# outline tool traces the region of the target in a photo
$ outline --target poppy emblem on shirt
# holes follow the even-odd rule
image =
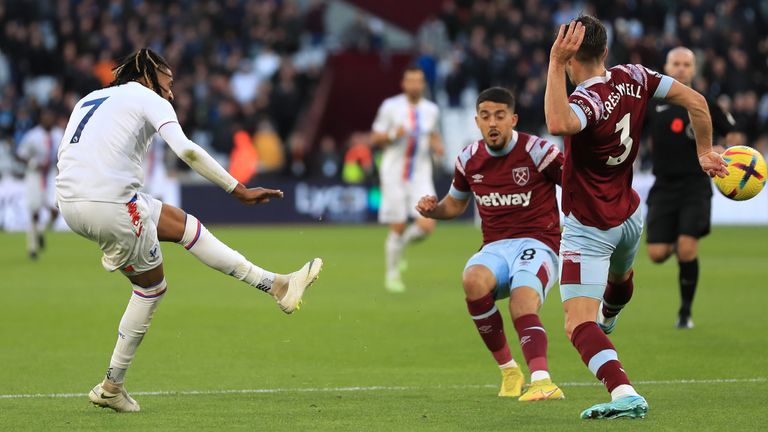
[[[512,171],[514,180],[517,185],[522,186],[526,185],[530,179],[530,175],[528,167],[523,167],[519,168],[514,168]]]

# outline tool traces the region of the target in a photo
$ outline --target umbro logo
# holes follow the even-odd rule
[[[484,176],[481,174],[476,174],[472,176],[474,183],[481,183]]]

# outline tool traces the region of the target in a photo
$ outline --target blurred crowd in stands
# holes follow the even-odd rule
[[[737,130],[744,133],[745,142],[768,154],[768,3],[756,0],[624,0],[614,1],[604,0],[581,2],[534,0],[457,0],[445,2],[442,11],[424,24],[418,34],[419,62],[428,72],[433,90],[446,92],[449,107],[462,104],[462,94],[468,86],[482,89],[494,84],[514,88],[518,100],[519,126],[522,130],[543,132],[544,118],[543,106],[546,72],[550,49],[556,28],[581,13],[591,14],[600,18],[609,29],[609,56],[606,64],[639,63],[662,72],[666,54],[673,47],[683,45],[693,49],[697,56],[698,75],[693,85],[698,91],[714,99],[735,117]]]
[[[161,53],[175,69],[174,103],[181,125],[191,138],[217,155],[225,165],[239,131],[254,137],[265,171],[290,170],[289,157],[302,158],[305,144],[295,130],[306,101],[321,71],[325,55],[322,47],[324,2],[318,1],[303,2],[301,10],[295,1],[188,0],[168,1],[128,0],[15,0],[0,3],[0,140],[18,141],[21,135],[33,125],[39,105],[53,106],[65,124],[76,101],[89,92],[109,84],[112,79],[111,70],[121,58],[138,48],[148,46]]]
[[[333,177],[345,174],[343,150],[352,149],[348,158],[370,170],[370,155],[365,152],[366,135],[351,133],[349,144],[343,145],[321,136],[318,143],[307,143],[300,123],[322,71],[328,51],[325,22],[328,0],[184,0],[166,1],[134,0],[13,0],[0,3],[0,150],[8,151],[33,124],[40,105],[52,106],[65,123],[75,102],[89,91],[109,84],[116,59],[146,45],[162,53],[175,68],[175,106],[182,126],[192,139],[212,151],[225,165],[234,153],[257,159],[261,172]],[[609,27],[609,63],[641,63],[661,71],[667,50],[680,44],[696,51],[700,71],[693,86],[716,100],[732,113],[747,142],[768,154],[768,3],[757,0],[634,0],[573,2],[545,0],[447,0],[440,11],[426,20],[414,38],[415,60],[424,68],[432,97],[442,101],[445,109],[469,104],[466,91],[500,84],[514,89],[518,99],[519,129],[541,133],[544,124],[543,99],[549,50],[556,26],[581,13],[595,14]],[[382,20],[360,14],[337,39],[344,48],[368,51],[388,51]],[[312,160],[307,160],[307,148],[315,148]]]

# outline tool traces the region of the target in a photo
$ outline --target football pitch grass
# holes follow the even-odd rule
[[[581,421],[579,411],[609,397],[583,364],[562,331],[563,317],[557,287],[552,291],[541,313],[549,334],[550,372],[566,393],[566,400],[530,403],[497,397],[500,374],[467,314],[459,279],[464,264],[479,245],[481,235],[472,225],[440,224],[433,237],[407,251],[406,294],[388,294],[382,289],[384,228],[376,226],[212,227],[213,232],[261,266],[280,272],[290,272],[315,255],[325,259],[324,271],[306,295],[303,309],[286,317],[268,296],[204,266],[178,245],[163,245],[169,290],[127,376],[127,387],[143,407],[139,414],[120,414],[90,406],[86,394],[102,377],[115,341],[117,324],[130,295],[130,284],[120,275],[103,271],[97,246],[73,234],[49,234],[48,249],[37,263],[25,259],[23,234],[0,234],[1,291],[0,310],[0,431],[41,430],[271,430],[434,430],[554,430],[759,430],[768,422],[768,320],[765,315],[768,291],[768,228],[718,227],[702,244],[700,286],[694,310],[695,329],[680,332],[673,327],[678,303],[676,266],[671,261],[661,266],[651,265],[642,248],[636,264],[635,295],[612,337],[627,372],[651,406],[647,419],[631,421]],[[503,316],[515,359],[523,361],[507,311]]]

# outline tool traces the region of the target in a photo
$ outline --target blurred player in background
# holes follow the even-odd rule
[[[693,123],[700,165],[710,175],[726,175],[725,162],[712,148],[712,125],[706,101],[699,93],[667,76],[663,76],[640,65],[617,65],[606,71],[607,41],[606,29],[600,21],[590,16],[582,16],[567,26],[562,25],[552,47],[545,96],[546,123],[550,133],[565,136],[565,159],[563,179],[562,208],[566,216],[560,249],[561,269],[561,297],[564,305],[566,333],[588,367],[610,392],[613,401],[592,406],[581,413],[581,418],[645,417],[649,405],[633,388],[618,358],[616,350],[606,335],[614,329],[618,314],[631,298],[633,290],[633,263],[642,235],[642,217],[639,207],[639,196],[632,188],[633,163],[637,155],[647,104],[652,97],[685,107]],[[569,97],[566,92],[565,73],[577,88]]]
[[[426,83],[424,73],[418,66],[411,66],[405,70],[401,84],[404,93],[385,100],[380,107],[373,125],[372,144],[383,148],[380,176],[382,198],[378,222],[389,225],[390,229],[385,245],[385,259],[386,265],[385,288],[393,293],[406,290],[401,277],[402,257],[405,247],[414,242],[425,239],[435,228],[434,220],[423,218],[416,212],[415,207],[420,197],[435,194],[432,172],[432,153],[439,158],[445,153],[438,129],[439,110],[436,104],[423,98]],[[409,217],[415,220],[407,227]]]
[[[483,248],[466,263],[463,275],[463,285],[469,312],[484,342],[501,368],[502,384],[499,397],[519,397],[520,402],[564,398],[564,394],[551,380],[547,364],[547,334],[537,314],[547,293],[556,280],[560,237],[559,214],[554,186],[561,182],[563,157],[557,147],[538,137],[515,131],[518,118],[514,111],[515,97],[506,89],[495,87],[481,92],[476,103],[477,114],[475,119],[484,139],[464,148],[456,162],[453,184],[448,194],[438,203],[436,196],[423,196],[416,207],[422,216],[434,219],[452,219],[465,212],[471,197],[476,201],[482,221]],[[512,357],[504,331],[502,316],[494,301],[509,297],[509,308],[523,353],[531,373],[531,384],[521,396],[525,380],[520,368]]]
[[[435,194],[435,186],[432,180],[432,154],[439,157],[445,153],[438,129],[439,111],[436,104],[423,98],[426,82],[423,71],[417,66],[410,66],[404,71],[402,83],[403,93],[387,99],[382,103],[373,125],[372,143],[384,149],[379,172],[381,187],[381,207],[379,211],[379,222],[389,225],[389,233],[384,245],[387,270],[383,286],[390,292],[406,291],[400,274],[404,249],[411,243],[425,239],[435,228],[435,221],[421,217],[415,208],[421,196]],[[413,218],[413,223],[408,227],[408,218]]]
[[[28,209],[31,218],[27,231],[27,246],[29,257],[34,260],[45,247],[44,232],[52,227],[58,215],[56,204],[54,181],[56,174],[57,151],[64,131],[56,125],[56,115],[51,109],[44,107],[40,114],[40,124],[28,131],[22,138],[17,150],[17,157],[26,164],[25,176],[26,196]],[[43,211],[49,211],[48,223],[43,226],[39,223],[43,220]]]
[[[73,231],[99,244],[103,252],[102,264],[107,271],[119,270],[131,281],[133,292],[119,326],[118,338],[105,379],[91,390],[89,397],[92,403],[121,412],[139,412],[139,404],[129,396],[123,384],[126,372],[166,290],[160,241],[179,243],[205,264],[271,295],[285,313],[291,313],[298,307],[305,290],[317,277],[322,265],[321,259],[313,259],[296,272],[285,275],[272,273],[255,265],[217,239],[194,217],[175,207],[163,203],[140,191],[143,181],[142,163],[153,135],[158,132],[173,151],[196,172],[222,188],[244,204],[259,204],[283,196],[282,191],[259,188],[247,188],[236,180],[201,148],[186,137],[171,106],[173,77],[170,67],[162,57],[150,49],[142,49],[128,57],[114,69],[115,80],[106,88],[92,92],[77,103],[69,120],[59,152],[59,173],[56,179],[57,198],[63,218]]]
[[[703,172],[698,162],[696,144],[693,128],[685,108],[660,101],[649,103],[647,119],[652,145],[653,170],[655,181],[648,197],[647,235],[648,253],[653,262],[663,263],[674,253],[678,258],[681,305],[678,313],[677,328],[682,329],[692,328],[691,310],[699,275],[698,250],[698,240],[710,233],[712,187],[709,177]],[[676,47],[668,53],[665,66],[665,73],[690,88],[696,72],[696,61],[693,51],[684,47]],[[740,136],[734,129],[735,122],[732,116],[722,110],[716,102],[707,99],[714,131],[719,136],[723,136],[729,146],[740,144]],[[715,150],[721,153],[725,149],[715,145]]]

